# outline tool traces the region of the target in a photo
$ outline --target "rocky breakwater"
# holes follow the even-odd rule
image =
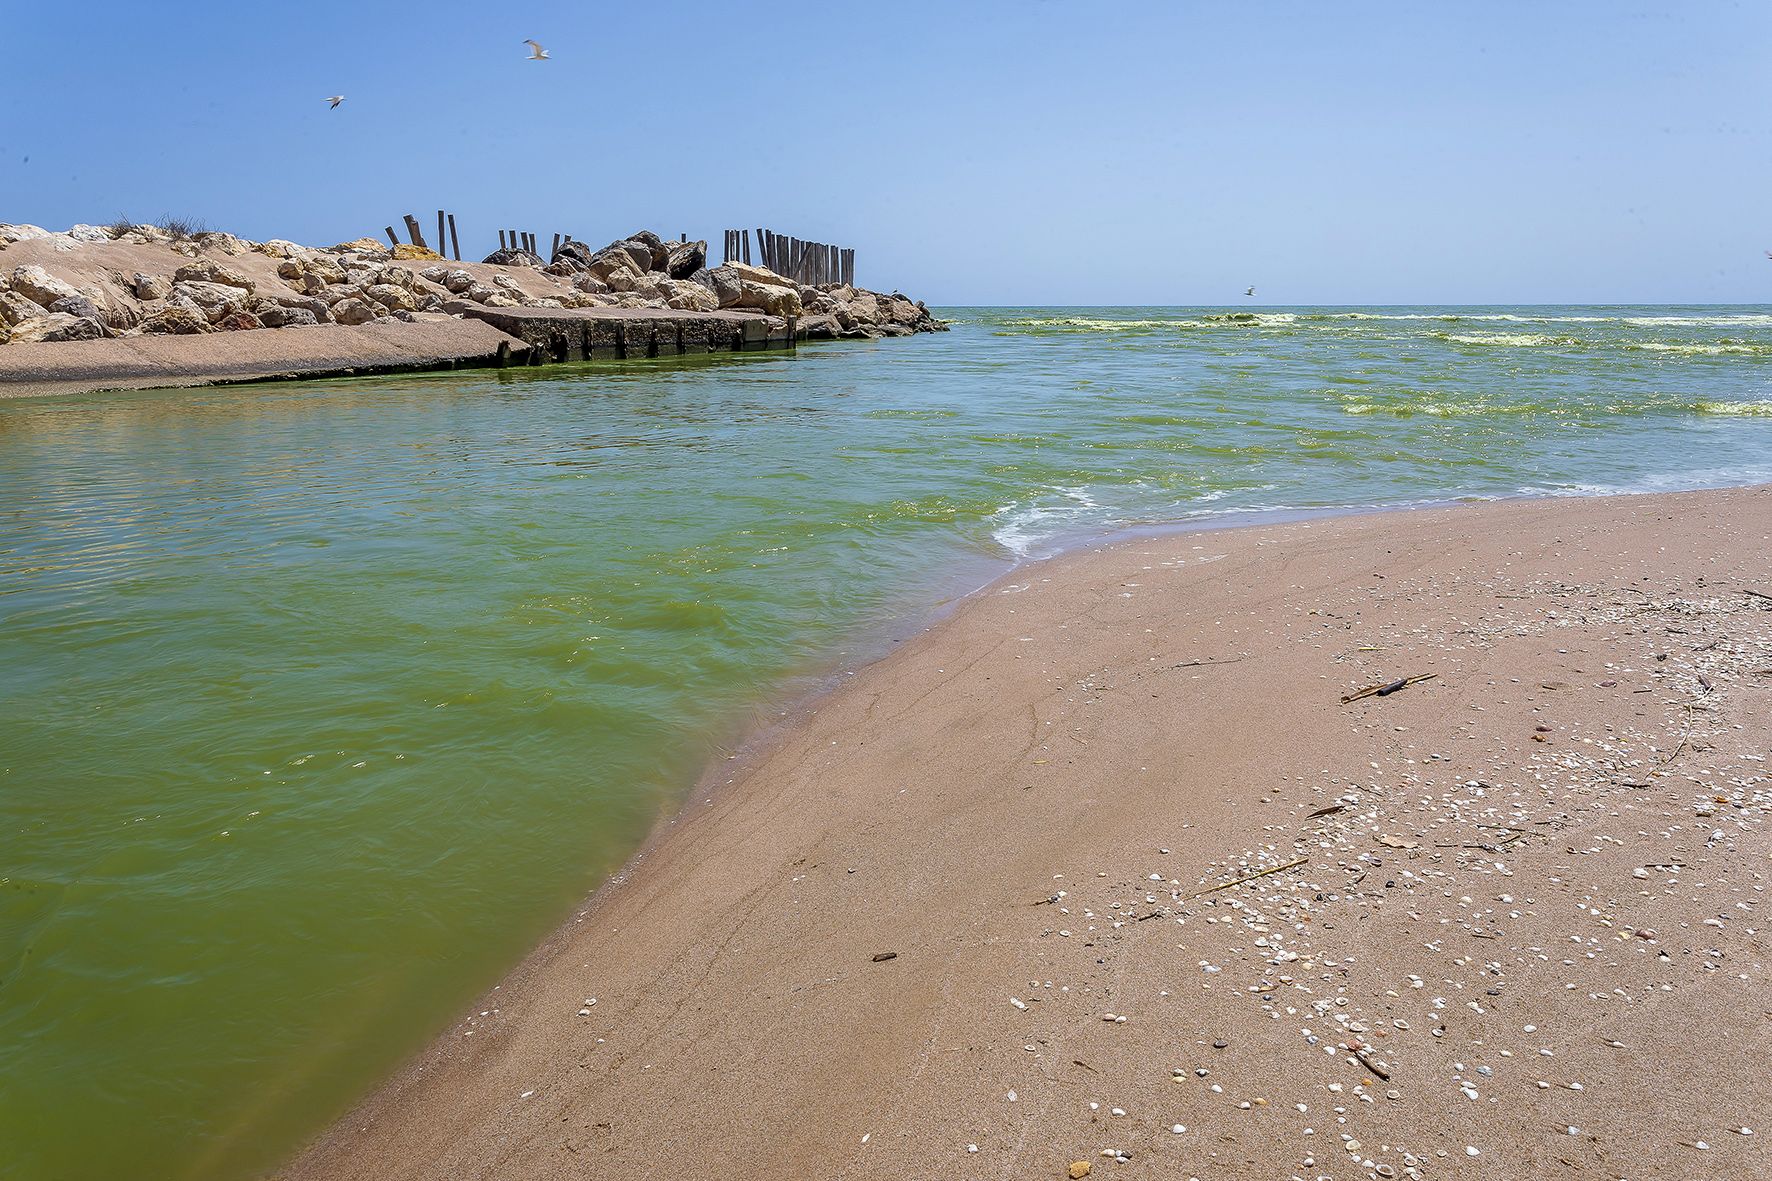
[[[897,293],[883,294],[843,284],[804,285],[764,268],[733,262],[707,268],[706,242],[670,242],[644,231],[595,251],[580,242],[567,242],[556,251],[545,271],[570,280],[581,301],[573,306],[668,307],[694,311],[723,310],[797,319],[797,335],[803,339],[866,339],[945,330],[947,326],[928,312],[924,304]],[[487,261],[525,258],[520,252],[502,252]]]
[[[386,324],[466,316],[476,308],[641,309],[739,313],[794,323],[800,339],[869,339],[945,329],[918,301],[841,285],[806,286],[762,268],[731,263],[708,268],[705,242],[668,242],[645,230],[595,251],[579,242],[566,242],[548,262],[522,251],[499,252],[478,263],[445,262],[423,248],[385,245],[367,238],[318,249],[283,240],[256,242],[219,232],[185,233],[149,225],[122,224],[106,227],[80,225],[60,234],[25,225],[0,225],[0,344],[81,341],[148,335],[203,335],[232,331],[297,329],[329,324]]]

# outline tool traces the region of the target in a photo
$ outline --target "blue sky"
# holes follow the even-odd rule
[[[456,211],[466,252],[491,250],[499,225],[604,241],[643,226],[717,241],[724,226],[760,226],[857,247],[859,280],[945,303],[1233,303],[1253,283],[1261,303],[1756,302],[1772,299],[1772,4],[1512,2],[915,3],[813,6],[691,2],[174,4],[0,2],[0,63],[13,107],[0,129],[0,219],[49,225],[176,213],[245,235],[324,243],[375,232],[409,210],[427,225],[440,205]],[[525,62],[525,36],[549,46],[550,62]]]

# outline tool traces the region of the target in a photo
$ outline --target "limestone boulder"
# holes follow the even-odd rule
[[[505,249],[494,252],[483,259],[483,263],[493,265],[539,268],[544,265],[543,259],[525,250]]]
[[[259,329],[264,327],[262,321],[250,312],[242,308],[229,313],[216,322],[216,327],[221,330],[234,331]]]
[[[589,246],[581,242],[567,241],[554,251],[549,270],[564,266],[575,272],[587,271],[594,253]]]
[[[394,245],[389,255],[395,260],[408,261],[430,261],[439,260],[442,256],[435,251],[428,248],[409,244]]]
[[[53,313],[60,313],[94,321],[104,330],[100,334],[109,336],[107,314],[83,294],[61,298],[48,308]]]
[[[164,299],[171,292],[172,282],[164,275],[152,275],[136,271],[131,280],[131,290],[137,300],[148,301]]]
[[[238,288],[249,293],[255,289],[256,285],[253,280],[236,270],[207,259],[203,259],[180,267],[174,273],[174,282],[202,282]]]
[[[144,334],[161,335],[193,335],[214,331],[206,316],[177,305],[170,305],[156,310],[145,317],[141,325],[141,330]]]
[[[34,225],[20,223],[18,224],[0,224],[0,250],[17,242],[49,237],[49,231]]]
[[[273,305],[259,314],[260,322],[268,328],[297,327],[318,325],[320,321],[313,311],[303,308],[287,307]]]
[[[610,289],[609,285],[597,276],[589,274],[580,274],[573,279],[573,286],[575,290],[588,294],[606,294]]]
[[[664,279],[658,285],[667,307],[695,311],[712,311],[718,309],[718,300],[714,293],[703,285],[686,280]]]
[[[46,310],[43,306],[10,289],[0,286],[0,324],[14,326],[27,319],[38,318],[44,315]]]
[[[52,312],[22,322],[11,327],[10,343],[59,342],[98,339],[107,334],[101,324],[85,318],[57,312]]]
[[[417,302],[412,292],[407,288],[391,283],[378,283],[365,288],[365,296],[389,311],[411,311],[417,309]]]
[[[250,297],[248,291],[232,285],[196,280],[174,282],[171,297],[180,297],[202,310],[213,323],[231,312],[244,309]]]
[[[715,294],[718,307],[728,308],[737,306],[742,290],[741,279],[729,264],[701,272],[694,281],[705,286]]]
[[[45,308],[64,298],[80,297],[83,293],[72,285],[52,275],[42,267],[34,264],[17,266],[11,273],[10,284],[14,291]]]
[[[748,279],[741,279],[737,307],[759,310],[771,315],[784,316],[798,316],[801,311],[799,296],[794,287],[758,283]]]
[[[672,279],[680,280],[688,278],[706,266],[707,246],[705,239],[691,242],[667,243],[666,260],[661,268]]]
[[[353,296],[340,301],[331,307],[331,314],[336,322],[348,325],[356,325],[367,323],[376,318],[378,314],[374,307],[363,299]]]

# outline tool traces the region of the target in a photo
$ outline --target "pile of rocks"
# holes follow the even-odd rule
[[[252,242],[224,233],[176,235],[154,226],[76,227],[57,235],[33,226],[0,225],[0,343],[83,340],[144,334],[191,334],[337,323],[349,325],[464,314],[471,305],[494,307],[727,309],[777,317],[799,317],[801,336],[816,339],[900,335],[946,328],[918,302],[841,285],[805,286],[762,268],[733,263],[707,269],[705,242],[668,242],[645,230],[597,250],[569,240],[546,263],[525,251],[502,251],[477,264],[445,263],[428,250],[361,239],[321,249],[282,240]],[[4,266],[9,251],[26,257],[13,266]]]
[[[567,306],[664,306],[700,310],[756,311],[767,315],[800,317],[800,334],[812,339],[867,338],[945,330],[946,325],[932,316],[924,305],[896,293],[884,295],[841,284],[805,285],[761,267],[733,262],[706,268],[706,241],[668,242],[646,230],[595,251],[579,242],[568,242],[557,250],[546,272],[571,278],[582,301]]]

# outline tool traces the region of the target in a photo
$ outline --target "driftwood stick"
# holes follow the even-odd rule
[[[1351,694],[1345,695],[1340,699],[1344,705],[1371,696],[1387,696],[1404,688],[1436,678],[1437,674],[1429,673],[1407,677],[1388,683],[1369,686]]]
[[[1284,871],[1304,864],[1310,860],[1307,856],[1251,874],[1212,886],[1189,895],[1189,899],[1200,897],[1204,895],[1235,887],[1251,881]]]

